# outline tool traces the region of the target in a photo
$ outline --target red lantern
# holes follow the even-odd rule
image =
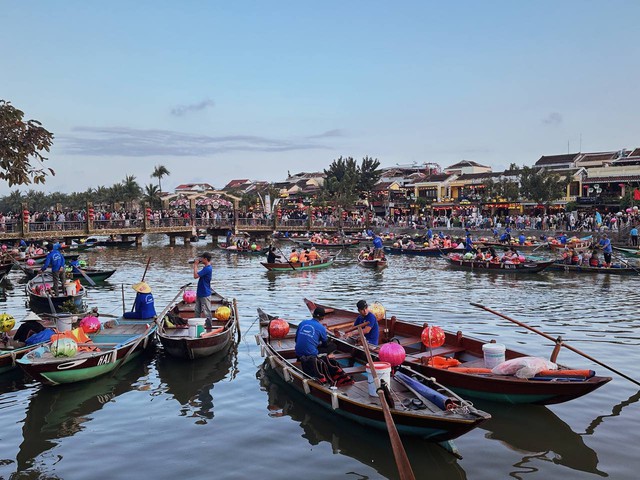
[[[277,218],[280,219],[281,219],[282,215],[282,210],[279,208],[278,207],[277,214]]]
[[[348,213],[345,211],[343,211],[342,214],[342,219],[345,220],[347,219]]]
[[[152,216],[152,212],[151,208],[146,207],[148,208],[146,208],[146,213],[147,219],[149,219],[150,220]]]
[[[393,367],[395,367],[402,364],[406,357],[406,353],[404,347],[399,344],[395,342],[384,343],[380,348],[379,353],[379,357],[380,361],[389,363]]]
[[[25,209],[24,211],[23,209],[23,217],[24,221],[28,221],[29,219],[30,214],[29,210]]]
[[[424,328],[421,335],[421,340],[424,345],[429,348],[436,348],[442,346],[445,342],[445,334],[441,327],[435,326],[429,326]]]
[[[282,319],[273,319],[269,324],[269,334],[271,338],[280,339],[285,338],[289,332],[289,325],[287,321]]]

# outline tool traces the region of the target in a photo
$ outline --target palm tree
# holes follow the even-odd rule
[[[144,202],[145,202],[152,208],[158,208],[161,203],[160,192],[159,187],[152,184],[148,184],[145,188],[145,192],[142,198]]]
[[[158,184],[159,192],[162,193],[161,182],[162,177],[170,175],[170,173],[168,169],[163,165],[159,165],[157,166],[156,166],[152,174],[151,175],[152,178],[158,178]]]
[[[141,197],[142,193],[142,189],[139,184],[138,184],[134,175],[126,175],[124,181],[122,182],[125,204],[129,203],[128,204],[128,208],[132,208],[133,202],[137,200]]]

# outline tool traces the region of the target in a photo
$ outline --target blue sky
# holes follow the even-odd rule
[[[155,165],[164,164],[172,173],[162,181],[165,191],[180,183],[205,181],[219,188],[234,178],[276,181],[293,172],[323,170],[338,156],[377,157],[383,166],[434,161],[444,167],[463,159],[474,160],[500,170],[512,163],[530,165],[543,155],[578,151],[582,137],[582,152],[640,147],[640,42],[637,35],[639,1],[468,1],[446,2],[414,1],[188,1],[24,2],[0,0],[3,21],[0,31],[0,98],[8,100],[55,134],[55,143],[47,163],[58,172],[41,189],[71,191],[115,183],[132,173],[142,185],[156,181],[149,177]],[[0,194],[9,191],[3,183]]]

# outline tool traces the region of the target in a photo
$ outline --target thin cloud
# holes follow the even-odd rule
[[[542,120],[543,123],[547,125],[559,125],[563,122],[563,118],[561,114],[557,112],[551,112],[547,117]]]
[[[189,113],[194,112],[200,111],[215,105],[214,100],[206,99],[198,103],[187,105],[179,105],[171,109],[170,113],[174,116],[183,116]]]
[[[75,127],[72,135],[59,135],[58,140],[63,152],[72,155],[137,157],[160,156],[203,156],[233,151],[268,152],[279,152],[318,149],[328,149],[330,148],[318,142],[268,138],[259,136],[241,135],[216,136],[187,134],[180,132],[154,129],[146,130],[123,127]]]
[[[339,129],[333,129],[322,133],[315,135],[308,136],[307,138],[312,139],[331,138],[340,137],[344,137],[346,134],[343,130]]]

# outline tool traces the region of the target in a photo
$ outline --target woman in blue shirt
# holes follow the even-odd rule
[[[155,317],[156,313],[154,305],[154,299],[149,285],[145,282],[141,282],[133,285],[132,288],[137,292],[134,304],[133,311],[124,313],[123,317],[129,319],[149,319]]]

